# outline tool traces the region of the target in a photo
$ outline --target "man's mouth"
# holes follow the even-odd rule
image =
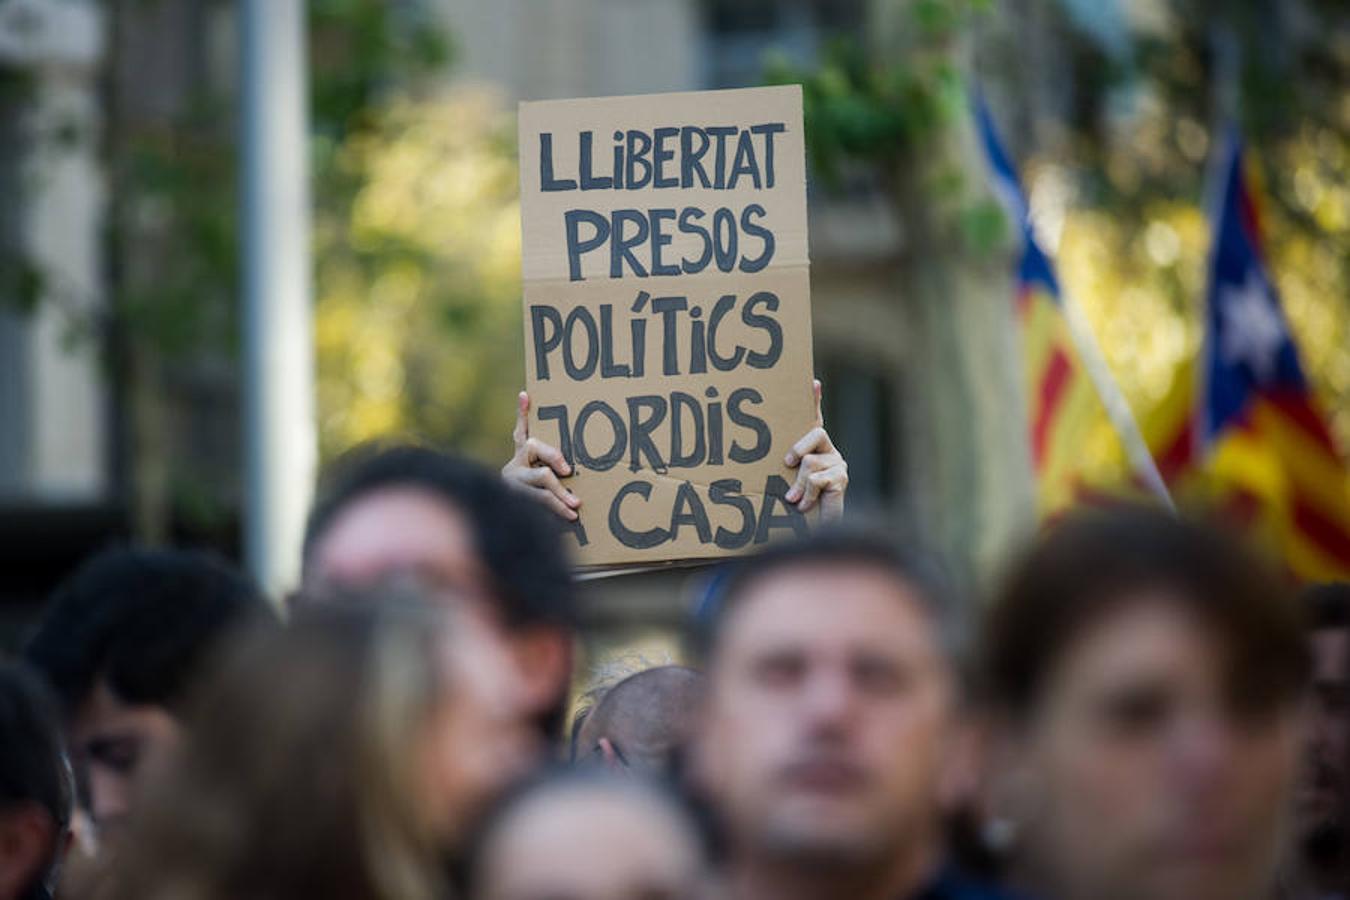
[[[787,787],[814,792],[834,793],[855,791],[864,787],[869,783],[866,771],[855,763],[836,759],[819,759],[794,763],[784,768],[778,780]]]

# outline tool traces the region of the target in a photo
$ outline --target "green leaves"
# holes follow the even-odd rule
[[[0,308],[23,315],[31,315],[36,309],[44,293],[47,279],[41,267],[20,250],[10,250],[0,253]]]
[[[874,66],[856,41],[838,40],[830,44],[818,69],[811,72],[797,71],[781,60],[771,60],[766,79],[772,84],[798,83],[802,85],[809,157],[818,172],[828,180],[837,180],[840,165],[850,158],[889,164],[913,149],[933,133],[940,118],[935,82],[921,77],[902,62]]]
[[[803,91],[808,158],[816,174],[830,187],[841,186],[845,173],[860,165],[878,171],[886,181],[923,160],[949,136],[949,130],[967,114],[965,83],[952,56],[955,42],[990,4],[973,0],[913,0],[907,3],[902,37],[884,52],[855,39],[836,39],[826,46],[816,67],[809,69],[794,67],[781,57],[769,59],[765,77],[770,84],[799,83]],[[1003,236],[1002,218],[994,204],[966,197],[967,186],[958,167],[939,165],[919,180],[920,188],[938,207],[947,207],[954,235],[978,248],[992,249]]]

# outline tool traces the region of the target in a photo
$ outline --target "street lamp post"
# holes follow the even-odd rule
[[[245,485],[244,545],[246,565],[265,588],[275,597],[298,582],[300,544],[313,484],[316,456],[311,298],[310,207],[308,159],[305,3],[301,0],[238,0],[241,55],[241,239],[243,270],[243,365]]]

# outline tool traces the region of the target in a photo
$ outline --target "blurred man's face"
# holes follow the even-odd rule
[[[492,597],[489,574],[480,557],[470,522],[443,500],[415,487],[390,487],[361,496],[341,510],[312,549],[305,580],[317,584],[368,586],[391,576],[408,575],[459,600],[464,614],[473,621],[466,626],[486,640],[495,641],[512,659],[525,689],[515,694],[517,706],[509,711],[516,719],[525,720],[539,716],[558,700],[567,678],[567,635],[553,628],[508,629],[500,619],[496,600]]]
[[[1225,659],[1225,648],[1209,627],[1162,594],[1131,596],[1074,640],[1049,676],[1040,705],[1025,728],[1030,844],[1062,897],[1101,900],[1239,900],[1268,894],[1296,766],[1298,746],[1297,709],[1293,701],[1272,707],[1234,694]]]
[[[479,887],[471,900],[692,900],[702,895],[703,860],[691,831],[668,811],[645,798],[587,786],[566,787],[526,802],[499,824],[486,844],[478,873]]]
[[[1341,825],[1347,794],[1346,777],[1347,755],[1350,751],[1350,628],[1327,628],[1313,631],[1311,646],[1314,666],[1304,761],[1297,793],[1298,829],[1303,842],[1327,841]],[[1328,840],[1338,850],[1338,841]]]
[[[431,830],[452,845],[462,836],[463,829],[489,802],[506,781],[529,768],[539,751],[537,732],[515,712],[523,707],[523,683],[510,658],[505,655],[501,644],[473,628],[454,624],[437,644],[438,664],[449,690],[431,714],[422,741],[417,745],[418,787]]]
[[[710,664],[708,706],[695,753],[696,774],[725,817],[737,849],[826,865],[867,865],[889,856],[909,840],[931,838],[939,817],[942,785],[955,740],[953,682],[933,626],[912,591],[877,569],[840,565],[811,565],[779,571],[750,584],[726,619]]]
[[[120,699],[101,678],[87,699],[76,711],[71,723],[70,738],[73,763],[87,778],[90,813],[101,833],[118,827],[128,813],[138,781],[152,768],[166,758],[179,739],[182,726],[164,707],[150,704],[129,704]]]
[[[481,600],[485,606],[492,603],[487,591],[488,575],[479,557],[469,522],[457,511],[438,498],[416,488],[397,487],[374,491],[355,500],[341,510],[315,544],[305,579],[316,583],[354,586],[369,585],[394,575],[411,575],[428,584],[449,589],[457,595]]]

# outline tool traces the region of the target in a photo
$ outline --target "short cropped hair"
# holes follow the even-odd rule
[[[419,489],[464,516],[472,531],[506,622],[517,627],[537,624],[574,625],[576,616],[570,565],[561,541],[561,528],[553,516],[539,504],[507,487],[497,475],[466,460],[420,446],[371,444],[351,451],[329,472],[307,524],[304,545],[305,567],[309,567],[315,547],[340,514],[355,502],[377,491],[398,488]]]
[[[220,640],[235,629],[258,620],[275,619],[272,609],[252,579],[222,560],[204,552],[126,548],[106,551],[89,560],[57,588],[24,651],[25,658],[48,682],[69,714],[86,699],[100,678],[124,702],[177,708],[203,675]]]
[[[810,538],[773,544],[755,554],[731,562],[693,619],[690,631],[690,651],[696,659],[706,661],[714,656],[726,619],[749,590],[764,579],[783,572],[803,568],[858,567],[876,571],[911,590],[933,626],[941,654],[963,685],[969,674],[969,648],[968,605],[937,556],[911,542],[900,543],[874,529],[831,525],[812,534]]]
[[[1301,613],[1282,577],[1232,534],[1150,509],[1126,507],[1071,513],[1047,531],[1014,566],[986,620],[982,687],[991,706],[1015,718],[1025,718],[1037,709],[1050,674],[1080,634],[1145,591],[1199,616],[1225,642],[1231,692],[1255,709],[1272,709],[1299,696],[1311,670]]]
[[[722,836],[718,833],[715,821],[676,785],[657,779],[623,777],[599,768],[548,766],[510,786],[471,827],[453,868],[458,895],[468,897],[483,896],[485,868],[494,841],[517,813],[535,803],[556,795],[574,792],[595,791],[631,797],[660,809],[686,828],[694,846],[707,865],[720,861],[724,852]]]
[[[62,740],[60,727],[52,699],[39,678],[20,664],[0,662],[0,811],[34,803],[50,817],[53,833],[50,857],[39,877],[44,880],[60,858],[63,835],[69,827],[72,812],[74,787],[73,778]]]

